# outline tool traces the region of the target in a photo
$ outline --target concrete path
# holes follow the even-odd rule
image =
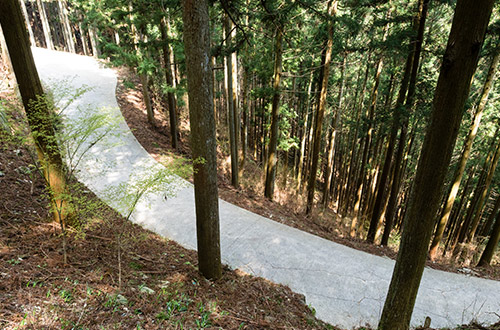
[[[380,316],[394,264],[390,259],[372,255],[349,248],[267,219],[221,200],[220,204],[221,242],[223,262],[257,276],[261,276],[275,282],[287,285],[294,291],[305,295],[307,304],[315,308],[319,318],[333,325],[350,328],[366,325],[376,326]],[[122,117],[115,98],[116,75],[112,70],[103,68],[92,58],[40,49],[33,49],[40,76],[50,89],[55,89],[63,80],[70,89],[86,85],[95,87],[70,105],[64,112],[66,116],[65,122],[68,126],[81,124],[85,118],[97,113],[108,113],[117,123],[101,138],[107,127],[100,127],[95,135],[82,144],[83,148],[99,139],[83,156],[78,166],[77,178],[112,207],[126,215],[128,208],[118,196],[123,189],[133,190],[134,185],[140,184],[138,180],[164,168],[153,160],[132,135]],[[426,316],[432,317],[432,327],[450,327],[476,320],[486,323],[493,323],[500,320],[500,282],[476,278],[429,269],[425,270],[412,320],[412,326],[422,325]],[[169,182],[140,200],[132,215],[131,220],[190,249],[196,249],[194,201],[194,193],[191,185],[174,176]],[[177,190],[176,197],[164,195],[167,190]]]

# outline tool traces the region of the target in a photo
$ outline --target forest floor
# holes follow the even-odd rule
[[[287,287],[225,268],[222,279],[214,282],[205,280],[197,271],[196,253],[129,222],[102,203],[84,187],[78,186],[86,204],[93,206],[92,215],[81,216],[79,225],[67,231],[67,265],[62,262],[62,239],[59,225],[51,220],[47,200],[44,196],[44,180],[36,173],[30,145],[23,139],[27,132],[20,106],[10,90],[6,91],[0,80],[0,105],[8,113],[8,123],[0,119],[0,329],[279,329],[336,329],[316,319],[313,310],[305,305],[303,296],[294,293]],[[230,188],[225,175],[220,174],[221,197],[233,202],[241,200],[240,206],[256,204],[252,210],[302,229],[309,227],[321,234],[321,226],[313,224],[314,218],[302,218],[297,212],[288,217],[289,207],[269,202],[250,189],[235,190]],[[146,130],[141,111],[135,111],[139,116],[128,124],[135,122],[137,136],[149,134],[158,138],[147,146],[152,154],[164,152],[170,139],[162,133],[167,127]],[[140,100],[135,90],[124,90],[121,86],[119,96],[122,104],[125,98],[134,103]],[[457,328],[475,330],[483,329],[500,330],[500,323],[487,328],[477,325],[470,325]],[[185,158],[190,153],[185,144],[181,149]],[[132,110],[134,106],[124,107],[125,112]],[[363,244],[355,241],[354,246]]]
[[[248,157],[241,180],[239,189],[232,187],[230,179],[230,164],[229,147],[225,132],[218,130],[218,175],[219,197],[226,201],[273,220],[355,249],[381,256],[386,256],[392,259],[396,259],[399,240],[398,234],[394,234],[389,241],[389,246],[383,246],[371,244],[360,238],[365,233],[358,233],[359,237],[353,238],[349,235],[351,218],[347,217],[343,218],[330,208],[315,207],[312,215],[305,215],[305,196],[297,194],[295,188],[296,183],[290,176],[285,184],[282,171],[277,171],[275,200],[271,201],[264,197],[264,172],[256,161]],[[187,109],[181,109],[179,124],[181,137],[178,150],[172,149],[169,128],[168,115],[157,110],[161,105],[157,106],[155,110],[155,126],[148,123],[139,79],[126,69],[119,69],[118,73],[117,100],[127,123],[137,139],[146,150],[159,162],[164,162],[169,159],[190,158],[190,149],[188,139],[189,126]],[[427,260],[427,266],[435,269],[471,275],[500,281],[500,251],[497,251],[491,267],[474,267],[486,242],[479,246],[475,245],[467,245],[465,253],[461,254],[460,260],[453,259],[449,256],[441,256],[435,261]]]
[[[63,263],[61,228],[51,218],[44,188],[44,181],[33,165],[32,148],[23,138],[27,132],[20,106],[11,91],[5,92],[0,89],[0,115],[6,109],[8,121],[0,120],[0,127],[0,329],[262,329],[337,329],[316,319],[313,310],[306,305],[303,296],[293,292],[287,287],[225,268],[221,280],[207,281],[198,273],[196,253],[129,222],[101,202],[83,186],[78,187],[85,197],[85,205],[92,205],[93,211],[80,217],[78,225],[67,232],[67,264]]]

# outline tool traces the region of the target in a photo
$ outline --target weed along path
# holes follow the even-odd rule
[[[87,85],[91,89],[75,100],[63,111],[65,127],[75,130],[94,125],[95,129],[90,135],[80,133],[69,141],[70,158],[72,165],[76,164],[76,177],[100,198],[126,216],[130,213],[132,221],[175,241],[187,248],[196,249],[194,194],[192,186],[177,176],[165,174],[165,168],[152,159],[137,141],[126,125],[115,99],[116,77],[113,71],[102,67],[92,58],[42,49],[32,49],[40,76],[50,90],[72,91]],[[383,306],[394,264],[392,260],[358,251],[272,221],[221,200],[220,205],[221,246],[223,261],[233,268],[283,284],[306,297],[306,303],[315,309],[320,319],[343,328],[351,328],[366,325],[376,326]],[[500,282],[426,269],[419,292],[412,321],[413,326],[422,325],[427,316],[431,318],[433,327],[451,327],[475,320],[486,323],[498,322],[500,312]],[[70,98],[67,92],[59,104],[64,104]]]

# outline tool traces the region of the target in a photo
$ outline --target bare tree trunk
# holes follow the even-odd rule
[[[64,165],[55,135],[53,106],[44,93],[32,55],[29,43],[29,37],[24,22],[19,0],[1,0],[0,5],[0,24],[2,28],[21,96],[41,167],[47,184],[49,188],[54,219],[60,223],[63,234],[64,261],[66,265],[66,247],[65,232],[66,220],[69,215],[66,198],[66,178],[64,174]]]
[[[162,48],[165,67],[165,77],[168,88],[174,89],[174,82],[172,68],[172,64],[170,60],[169,32],[165,16],[160,20],[160,29],[162,37],[163,43]],[[177,149],[178,147],[178,126],[176,108],[176,102],[175,95],[172,89],[167,92],[167,99],[169,118],[170,126],[171,142],[172,148]]]
[[[345,71],[347,56],[347,52],[343,57],[343,62],[342,62],[340,83],[338,99],[337,110],[332,118],[332,130],[330,134],[330,138],[329,147],[327,153],[327,161],[325,173],[325,182],[323,192],[322,204],[326,207],[328,205],[330,188],[334,171],[333,167],[334,163],[334,155],[336,146],[337,132],[337,128],[340,122],[341,115],[342,111],[342,102],[344,87]]]
[[[21,5],[22,13],[23,11],[23,16],[25,20],[27,29],[29,34],[29,39],[32,47],[36,46],[36,44],[33,31],[29,17],[24,0],[19,0]]]
[[[75,50],[75,43],[73,37],[72,29],[69,21],[66,4],[65,2],[61,0],[57,0],[61,21],[63,28],[64,40],[65,38],[67,48],[69,52],[73,53],[77,52]]]
[[[47,49],[53,50],[54,46],[52,40],[50,26],[48,20],[48,19],[44,5],[42,0],[36,0],[39,13],[42,24],[42,28],[44,35]]]
[[[283,48],[282,44],[283,34],[283,26],[278,25],[276,29],[275,46],[275,58],[274,69],[273,90],[273,94],[271,116],[270,140],[269,143],[266,169],[265,188],[265,197],[272,200],[274,196],[274,191],[276,171],[277,155],[277,146],[279,130],[279,103],[281,94],[280,87],[282,68],[282,58]]]
[[[237,126],[239,125],[239,119],[237,107],[237,80],[236,57],[236,52],[231,51],[227,58],[228,84],[228,99],[227,99],[229,118],[228,116],[229,124],[230,147],[231,151],[231,183],[235,188],[239,188],[239,179],[238,134]],[[226,47],[231,50],[233,38],[236,36],[236,31],[233,23],[227,14],[225,19],[226,31]]]
[[[309,103],[308,101],[303,105],[304,111],[305,121],[303,127],[303,134],[300,145],[300,153],[297,174],[297,184],[296,189],[297,193],[301,192],[303,177],[302,179],[303,174],[304,162],[306,152],[305,147],[306,149],[306,143],[308,136],[308,127],[312,124],[308,121],[309,117],[309,109],[308,107]],[[307,93],[305,97],[308,98],[311,93],[313,81],[313,71],[311,71],[309,81]]]
[[[494,254],[495,250],[497,247],[500,240],[500,212],[496,219],[491,235],[478,263],[477,267],[485,267],[490,264]]]
[[[186,56],[186,66],[188,82],[191,142],[194,164],[195,205],[196,209],[198,257],[199,269],[203,276],[210,279],[219,279],[222,275],[220,244],[217,175],[216,152],[215,122],[213,114],[212,91],[212,73],[209,60],[210,56],[210,49],[208,5],[206,0],[183,0],[184,41]]]
[[[319,153],[321,142],[321,135],[323,119],[326,107],[327,98],[326,100],[328,86],[329,74],[332,56],[333,36],[334,29],[333,20],[329,20],[328,27],[328,38],[326,43],[326,47],[324,51],[323,65],[320,74],[320,88],[317,111],[314,124],[314,132],[312,153],[311,168],[309,173],[307,197],[306,210],[306,214],[310,214],[312,210],[314,199],[316,177],[319,158]],[[333,17],[336,15],[337,9],[337,0],[330,0],[328,3],[328,16]]]
[[[81,21],[80,23],[79,21],[78,25],[80,33],[82,44],[84,55],[89,56],[91,55],[91,53],[88,46],[88,41],[86,31],[83,29]]]
[[[415,186],[405,222],[399,252],[378,329],[383,330],[408,330],[426,259],[430,239],[432,234],[434,218],[440,202],[442,189],[463,114],[463,107],[468,96],[471,78],[476,68],[479,54],[495,0],[483,0],[479,6],[476,0],[458,0],[450,34],[435,92],[430,123],[427,130],[414,182]]]

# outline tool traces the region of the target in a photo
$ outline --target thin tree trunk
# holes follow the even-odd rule
[[[337,132],[337,128],[339,124],[341,116],[342,110],[342,101],[344,88],[345,70],[347,58],[347,53],[344,53],[343,60],[341,70],[341,74],[339,92],[338,97],[337,110],[335,114],[332,118],[332,131],[330,134],[330,138],[329,147],[327,153],[328,156],[327,161],[325,175],[325,182],[323,192],[323,196],[322,203],[325,207],[328,205],[330,188],[334,171],[333,167],[334,163],[334,155],[336,146]]]
[[[297,177],[297,183],[296,190],[298,194],[301,192],[303,177],[302,179],[303,174],[304,162],[306,150],[305,151],[306,143],[309,133],[308,126],[312,126],[308,120],[309,118],[309,109],[308,107],[309,103],[308,101],[303,104],[304,110],[305,121],[303,127],[303,135],[301,140],[300,149],[300,154],[298,166]],[[313,79],[313,70],[311,70],[308,87],[307,93],[305,97],[309,98],[312,89]]]
[[[46,44],[46,47],[51,50],[55,49],[54,48],[53,42],[52,40],[50,26],[48,20],[48,19],[44,5],[42,0],[36,0],[39,13],[42,24],[42,28]]]
[[[319,153],[321,142],[321,135],[323,119],[326,107],[327,99],[326,99],[328,87],[329,74],[332,56],[334,24],[332,19],[328,22],[328,36],[323,61],[323,65],[320,74],[320,88],[317,111],[314,124],[313,145],[312,152],[311,169],[309,172],[306,208],[306,214],[310,214],[312,210],[314,199],[316,177],[319,158]],[[328,3],[328,16],[332,18],[336,15],[337,9],[337,0],[330,0]]]
[[[496,219],[491,235],[478,263],[476,267],[485,267],[490,264],[496,249],[500,240],[500,212]]]
[[[236,60],[236,53],[232,51],[227,56],[228,85],[228,97],[227,101],[228,107],[228,117],[231,157],[231,183],[235,188],[239,188],[239,180],[238,139],[238,131],[237,126],[239,123],[238,119],[239,119],[237,107],[237,83]],[[232,41],[235,36],[236,31],[234,25],[228,15],[226,15],[225,21],[226,29],[226,48],[231,49],[232,45]]]
[[[279,103],[281,94],[280,90],[280,86],[282,70],[282,58],[283,48],[282,44],[283,34],[283,26],[278,25],[276,29],[275,46],[275,58],[274,69],[273,90],[273,94],[271,116],[270,140],[269,143],[267,159],[265,185],[265,197],[272,200],[274,196],[277,156],[277,149],[279,122]]]
[[[170,126],[171,144],[172,148],[177,149],[178,147],[178,126],[176,104],[175,95],[173,91],[174,86],[174,82],[172,70],[172,64],[170,60],[169,32],[165,16],[160,20],[160,29],[163,41],[162,48],[163,55],[165,67],[165,78],[169,89],[167,93],[167,98],[168,110]]]
[[[36,43],[33,31],[29,17],[24,0],[19,0],[20,2],[23,15],[26,25],[29,34],[29,38],[31,46],[35,47],[36,45]]]
[[[69,20],[66,6],[65,2],[61,0],[57,0],[63,31],[66,46],[69,52],[73,53],[77,52],[75,50],[75,43],[73,37],[72,29]]]
[[[469,93],[471,78],[476,68],[479,54],[495,0],[484,0],[479,6],[475,0],[458,0],[450,34],[434,97],[430,123],[427,130],[414,182],[415,186],[405,222],[399,252],[378,329],[383,330],[408,330],[425,263],[430,239],[432,234],[434,218],[441,198],[441,192],[454,147],[463,113],[463,108]]]
[[[500,143],[497,142],[498,144],[494,157],[490,166],[488,170],[486,179],[481,192],[479,200],[477,204],[477,209],[473,218],[470,229],[466,237],[466,242],[471,242],[474,237],[482,215],[483,211],[483,205],[485,201],[497,166],[499,161],[500,155]]]

